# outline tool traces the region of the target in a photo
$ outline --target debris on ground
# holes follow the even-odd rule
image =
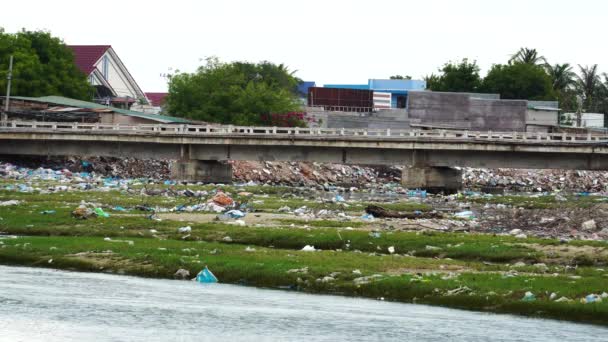
[[[207,266],[205,266],[205,268],[199,272],[195,278],[197,282],[204,283],[216,283],[219,281],[218,280],[214,274],[209,270]]]
[[[181,268],[177,270],[174,275],[174,278],[181,279],[189,279],[190,275],[190,271],[185,269],[181,269]]]
[[[428,212],[417,211],[411,212],[402,212],[391,210],[386,209],[379,206],[373,205],[368,205],[365,210],[367,214],[373,215],[374,218],[396,218],[419,219],[440,218],[444,217],[440,213],[432,211]]]

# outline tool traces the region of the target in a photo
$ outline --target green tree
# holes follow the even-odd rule
[[[169,78],[169,94],[166,99],[165,105],[169,113],[197,120],[227,124],[248,125],[258,125],[262,123],[262,116],[266,114],[291,112],[299,109],[296,93],[296,89],[300,80],[282,64],[276,65],[269,62],[251,63],[242,62],[222,63],[216,57],[206,59],[206,64],[200,67],[193,73],[182,73],[178,72]]]
[[[66,47],[62,40],[52,36],[49,32],[41,31],[29,31],[23,30],[14,34],[6,33],[0,28],[0,89],[6,89],[6,80],[10,55],[14,57],[12,87],[11,94],[21,96],[38,96],[57,95],[84,100],[91,100],[94,93],[93,88],[89,84],[86,76],[77,67],[74,63],[74,57],[72,51]]]
[[[583,98],[583,109],[589,112],[597,111],[598,104],[601,100],[601,96],[603,92],[604,85],[602,84],[597,64],[590,66],[584,66],[579,65],[580,74],[577,77],[576,87]]]
[[[552,83],[552,87],[555,92],[564,92],[571,88],[575,83],[576,74],[572,70],[572,68],[568,62],[563,64],[547,65],[546,69],[551,79]]]
[[[429,74],[431,75],[424,76],[423,79],[425,81],[426,85],[426,89],[428,89],[432,90],[433,89],[437,89],[439,86],[440,78],[438,75],[434,74]]]
[[[552,85],[551,78],[542,67],[537,65],[524,63],[515,63],[506,65],[494,65],[488,73],[483,82],[481,89],[486,92],[495,93],[499,93],[503,99],[551,100],[556,98]]]
[[[565,64],[546,65],[545,68],[551,79],[553,90],[558,99],[562,111],[573,112],[577,110],[577,93],[573,86],[576,84],[576,75],[572,70],[572,68],[569,63],[563,63]]]
[[[439,70],[440,72],[439,76],[431,75],[427,82],[427,88],[434,91],[461,92],[477,92],[481,84],[481,78],[479,74],[480,69],[476,62],[476,61],[469,62],[466,58],[458,63],[448,62]]]
[[[520,63],[536,65],[542,65],[547,64],[546,58],[538,54],[538,51],[535,49],[524,48],[520,48],[517,53],[516,53],[510,57],[509,64]]]

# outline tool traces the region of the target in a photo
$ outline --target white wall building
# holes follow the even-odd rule
[[[145,94],[134,79],[116,53],[110,45],[71,45],[67,46],[73,50],[75,58],[75,62],[79,69],[88,76],[89,82],[97,89],[96,102],[119,107],[128,108],[135,103],[149,105],[150,103]]]

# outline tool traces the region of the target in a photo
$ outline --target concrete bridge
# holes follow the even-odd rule
[[[225,182],[231,177],[230,167],[218,162],[230,160],[289,161],[311,161],[333,163],[407,165],[403,176],[404,185],[411,187],[458,187],[460,183],[460,172],[450,167],[463,166],[483,168],[507,167],[512,168],[608,170],[608,135],[549,134],[545,133],[397,130],[326,129],[187,125],[122,125],[22,122],[9,122],[7,127],[0,127],[0,154],[57,156],[68,155],[177,159],[173,171],[174,177],[178,179]]]

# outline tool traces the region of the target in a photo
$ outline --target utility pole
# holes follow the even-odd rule
[[[5,106],[4,111],[2,114],[1,120],[2,122],[2,126],[6,126],[7,122],[7,118],[9,107],[10,98],[11,84],[12,77],[13,61],[13,55],[11,55],[9,59],[9,68],[7,76],[7,94],[5,100]]]

